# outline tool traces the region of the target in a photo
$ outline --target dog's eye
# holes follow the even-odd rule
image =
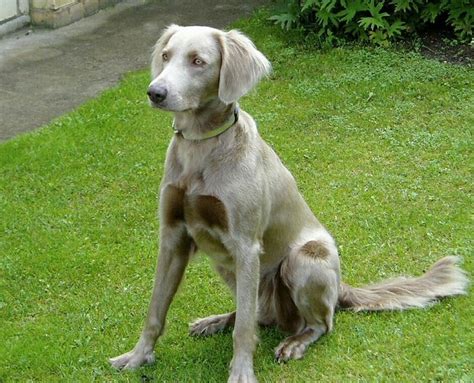
[[[193,60],[193,64],[199,66],[200,66],[205,63],[201,60],[202,59],[196,58]]]
[[[168,59],[168,55],[165,53],[162,54],[162,59],[165,61],[169,60]]]

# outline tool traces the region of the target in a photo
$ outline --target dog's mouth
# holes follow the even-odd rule
[[[166,104],[165,100],[157,103],[152,101],[149,98],[149,105],[153,108],[171,112],[188,112],[193,110],[193,108],[188,108],[182,109],[172,108],[166,105]]]
[[[166,110],[166,108],[163,104],[162,102],[158,102],[158,103],[153,101],[149,99],[148,98],[149,105],[153,108],[163,109]]]

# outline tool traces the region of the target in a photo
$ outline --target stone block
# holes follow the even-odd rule
[[[36,25],[43,26],[47,26],[52,27],[53,25],[54,17],[53,12],[49,10],[39,9],[32,9],[30,13],[32,23]]]
[[[17,16],[17,6],[16,2],[8,1],[0,1],[0,22],[4,20],[7,20]]]
[[[83,0],[85,17],[91,15],[95,13],[99,10],[99,0]]]
[[[122,0],[99,0],[99,9],[101,9],[110,6],[115,5],[121,1]]]
[[[19,10],[21,14],[27,15],[29,12],[29,1],[27,0],[19,0],[18,3]]]
[[[32,0],[31,15],[32,23],[36,25],[57,28],[67,25],[87,16],[94,14],[100,9],[117,4],[121,0]]]
[[[77,0],[52,0],[53,4],[51,7],[51,8],[56,9],[67,7],[74,5],[74,4],[80,2]]]
[[[46,10],[54,8],[54,4],[53,0],[32,0],[30,4],[31,4],[31,8],[34,10],[38,9],[39,10]]]
[[[14,19],[1,24],[0,25],[0,37],[1,37],[17,30],[21,28],[30,23],[30,16],[26,15],[24,15]]]

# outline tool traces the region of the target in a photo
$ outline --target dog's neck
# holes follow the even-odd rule
[[[210,101],[201,107],[197,109],[181,112],[175,112],[174,117],[173,128],[177,134],[185,139],[198,141],[214,137],[219,135],[234,125],[237,120],[238,107],[236,103],[228,104],[223,103],[220,99],[217,98]]]

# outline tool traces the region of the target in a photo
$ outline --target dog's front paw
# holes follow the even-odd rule
[[[149,353],[134,349],[128,352],[116,357],[109,359],[110,364],[117,369],[134,369],[140,367],[141,365],[154,363],[155,357],[153,352],[149,352]]]
[[[242,370],[240,371],[232,371],[229,377],[228,382],[229,383],[258,383],[258,382],[254,373],[253,370]]]

